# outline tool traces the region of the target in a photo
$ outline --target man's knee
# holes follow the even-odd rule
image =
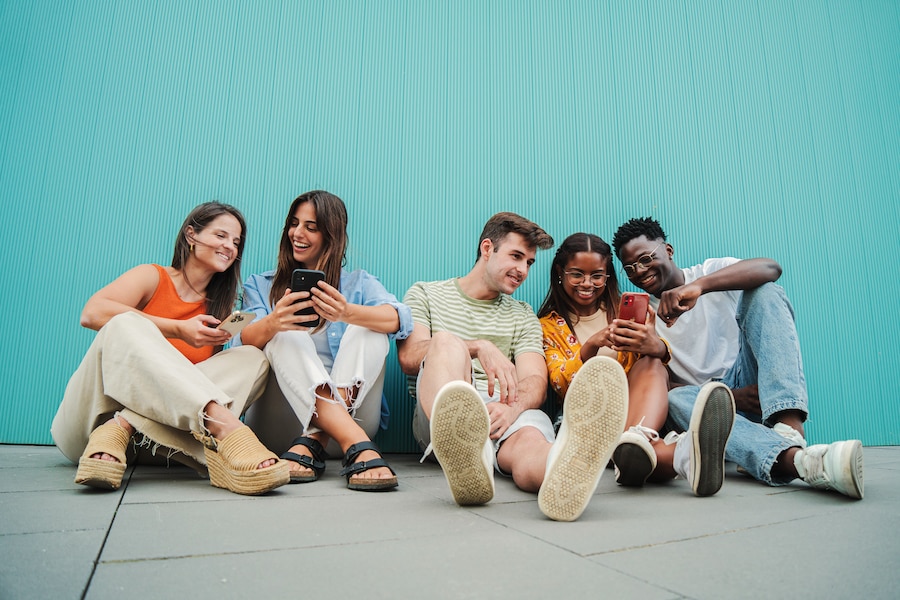
[[[446,354],[450,355],[454,354],[463,353],[468,357],[468,350],[466,344],[461,338],[454,334],[446,331],[432,333],[432,339],[429,348],[429,355],[432,356],[436,354]]]

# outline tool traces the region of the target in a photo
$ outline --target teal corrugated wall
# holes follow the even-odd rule
[[[69,378],[94,335],[78,326],[79,311],[91,293],[137,262],[168,262],[177,227],[189,208],[216,198],[239,206],[250,221],[244,275],[272,266],[279,228],[290,200],[302,191],[323,187],[343,197],[350,208],[351,264],[377,274],[400,297],[413,281],[463,274],[473,263],[481,224],[495,211],[512,210],[538,221],[558,240],[584,229],[607,238],[628,217],[652,214],[662,220],[682,266],[711,255],[772,256],[784,266],[783,283],[797,309],[813,414],[807,430],[813,442],[858,436],[867,444],[900,444],[897,301],[900,201],[900,4],[895,1],[461,1],[80,1],[0,1],[0,249],[2,254],[0,443],[50,443],[48,427]],[[393,356],[386,385],[395,418],[380,442],[390,450],[410,450],[410,404]],[[550,253],[542,253],[518,296],[536,306],[545,291]]]

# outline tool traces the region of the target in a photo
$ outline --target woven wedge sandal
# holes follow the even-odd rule
[[[120,486],[126,469],[126,454],[127,446],[131,436],[126,430],[114,421],[109,421],[95,428],[89,438],[88,444],[79,460],[79,465],[74,482],[80,484],[101,489],[117,490]],[[116,458],[119,462],[114,462],[90,457],[99,453],[106,453]]]
[[[192,432],[195,438],[203,444],[211,485],[244,495],[257,495],[264,494],[290,481],[289,465],[266,449],[249,427],[243,425],[218,441],[210,435]],[[272,458],[277,461],[274,465],[260,469],[256,468],[259,464]]]

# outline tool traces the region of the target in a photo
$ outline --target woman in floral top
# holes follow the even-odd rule
[[[559,398],[563,398],[574,376],[585,361],[598,354],[616,358],[627,374],[629,385],[629,404],[626,428],[613,455],[618,483],[629,486],[641,486],[652,474],[655,481],[674,477],[671,456],[675,446],[666,446],[657,433],[667,418],[668,375],[665,365],[670,357],[668,345],[655,332],[655,313],[651,307],[645,324],[616,319],[620,296],[610,246],[595,234],[577,233],[565,239],[556,254],[551,267],[549,290],[538,312],[543,332],[543,343],[550,381]]]

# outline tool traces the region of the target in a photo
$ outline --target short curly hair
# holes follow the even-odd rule
[[[666,235],[661,226],[656,220],[651,217],[644,217],[631,219],[619,227],[614,236],[612,241],[616,256],[620,258],[620,252],[622,247],[633,239],[644,235],[648,240],[661,239],[666,242]]]

